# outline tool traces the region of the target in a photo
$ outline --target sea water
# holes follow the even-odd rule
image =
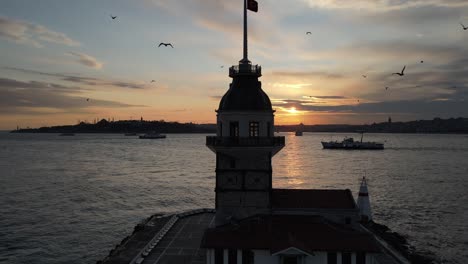
[[[215,156],[205,145],[205,134],[169,134],[166,139],[146,140],[115,134],[78,134],[72,137],[64,137],[57,134],[20,134],[0,133],[0,263],[95,263],[132,231],[137,222],[155,213],[170,212],[205,207],[214,208]],[[346,136],[360,136],[349,134],[323,133],[306,133],[301,137],[281,132],[286,138],[286,147],[273,158],[273,187],[278,188],[326,188],[351,189],[356,198],[361,177],[367,176],[374,220],[405,236],[417,250],[434,254],[439,263],[467,263],[468,257],[468,135],[366,134],[364,140],[384,142],[386,149],[382,151],[363,151],[323,150],[319,141],[340,140]]]

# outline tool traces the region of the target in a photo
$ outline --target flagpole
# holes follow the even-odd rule
[[[243,44],[243,58],[241,62],[244,63],[249,63],[248,56],[248,50],[247,29],[247,0],[244,0],[244,32],[243,36],[244,40]]]

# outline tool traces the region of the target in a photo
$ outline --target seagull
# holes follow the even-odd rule
[[[306,36],[308,34],[311,34],[311,32],[306,32]]]
[[[110,15],[110,17],[114,20],[118,17],[116,16]]]
[[[157,46],[159,47],[163,45],[166,46],[164,47],[171,46],[173,48],[174,48],[172,44],[170,43],[162,43],[162,42]]]
[[[404,76],[404,72],[406,68],[406,65],[405,65],[401,72],[402,73],[394,73],[391,75],[395,75]]]
[[[465,27],[461,22],[460,24],[463,28],[463,30],[468,30],[468,27]]]
[[[367,78],[367,75],[362,75],[363,78]]]

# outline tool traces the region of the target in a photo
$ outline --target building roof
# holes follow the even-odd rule
[[[311,254],[315,251],[330,251],[335,252],[339,251],[364,252],[380,252],[380,248],[372,235],[363,231],[358,231],[353,229],[349,226],[333,223],[320,216],[292,215],[262,215],[247,218],[235,223],[232,223],[206,230],[202,242],[202,248],[218,248],[257,249],[270,250],[271,255],[292,247]]]
[[[303,209],[307,208],[322,209],[357,209],[357,207],[351,192],[349,189],[343,190],[331,190],[309,189],[272,189],[272,205],[273,209],[296,209],[300,208]]]
[[[218,110],[219,112],[226,111],[264,111],[271,112],[273,111],[272,107],[271,102],[268,96],[261,88],[261,82],[259,82],[257,76],[235,76],[231,84],[230,88],[222,98],[220,102]]]

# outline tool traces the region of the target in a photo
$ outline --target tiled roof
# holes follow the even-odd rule
[[[351,192],[349,189],[343,190],[331,190],[309,189],[272,189],[272,205],[273,209],[290,208],[307,208],[330,209],[356,209],[357,207]]]
[[[361,231],[353,230],[350,226],[340,225],[330,222],[319,216],[291,215],[262,215],[244,219],[236,223],[227,224],[219,227],[206,229],[202,243],[202,247],[207,248],[263,249],[268,250],[273,254],[288,248],[293,247],[309,253],[316,251],[349,251],[356,252],[360,251],[369,252],[379,252],[379,246],[371,234]]]

